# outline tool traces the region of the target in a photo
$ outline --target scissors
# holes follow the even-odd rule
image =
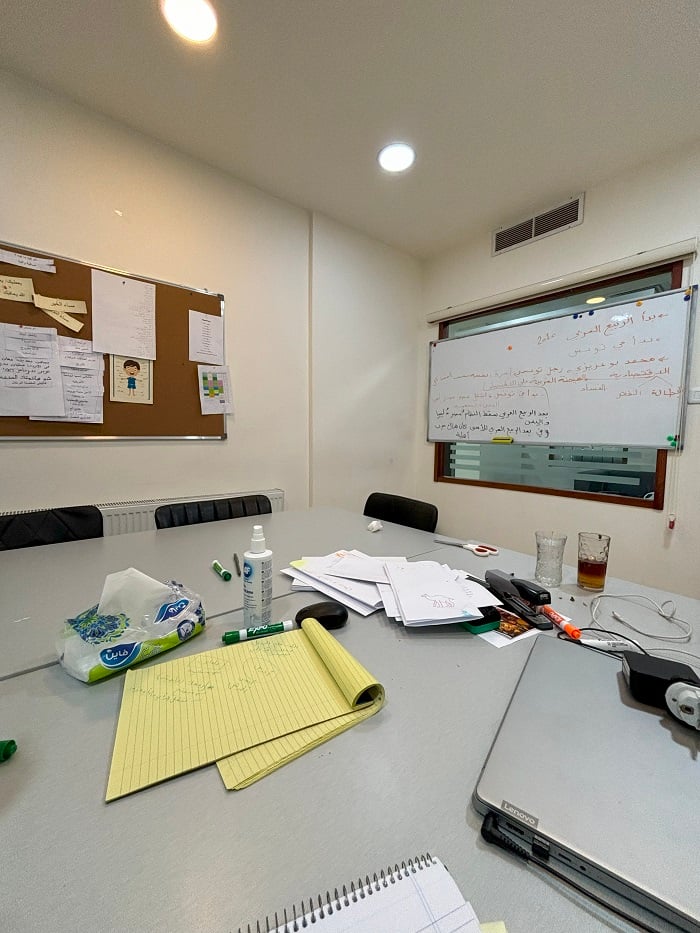
[[[497,547],[487,544],[470,541],[462,545],[462,547],[471,551],[476,555],[484,557],[497,555],[500,551]]]

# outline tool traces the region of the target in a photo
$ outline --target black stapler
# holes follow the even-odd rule
[[[502,602],[505,608],[517,615],[529,624],[539,629],[548,630],[553,628],[552,622],[537,611],[536,605],[546,605],[550,600],[550,594],[533,583],[509,576],[497,570],[488,570],[485,574],[485,581],[487,586]]]
[[[551,602],[551,593],[534,582],[519,578],[511,577],[511,581],[518,591],[521,597],[534,606],[549,605]]]

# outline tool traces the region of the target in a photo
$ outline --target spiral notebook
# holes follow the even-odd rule
[[[480,933],[479,922],[471,906],[464,898],[444,865],[438,859],[426,854],[364,879],[360,879],[308,902],[276,912],[257,926],[240,927],[238,933],[264,929],[274,933],[293,933],[306,930],[312,923],[319,933],[427,933]]]

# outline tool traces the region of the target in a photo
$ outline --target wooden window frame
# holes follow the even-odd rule
[[[448,449],[451,442],[436,442],[434,454],[434,481],[462,485],[503,489],[576,499],[592,500],[660,511],[664,505],[668,452],[665,448],[657,450],[653,499],[642,499],[605,493],[560,489],[519,484],[502,483],[493,481],[458,478],[445,475],[448,465]],[[637,279],[641,274],[666,271],[671,271],[671,290],[682,287],[683,260],[676,260],[596,282],[590,282],[557,292],[540,295],[540,299],[550,300],[592,290],[597,286],[603,287],[613,284],[620,284]],[[449,326],[461,320],[474,320],[504,309],[514,309],[531,305],[538,301],[538,296],[533,296],[519,302],[495,306],[476,313],[440,322],[438,339],[447,338]],[[549,445],[556,447],[563,445]]]

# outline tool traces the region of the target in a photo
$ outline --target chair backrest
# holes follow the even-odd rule
[[[58,543],[77,540],[103,537],[103,517],[101,511],[95,506],[82,506],[66,507],[0,516],[0,550],[4,550]]]
[[[231,519],[272,512],[271,502],[267,496],[259,494],[228,498],[190,502],[174,503],[158,507],[154,514],[156,526],[159,529]]]
[[[438,510],[435,505],[422,501],[391,494],[375,492],[368,497],[364,509],[364,515],[374,518],[388,521],[429,532],[434,532],[437,524],[438,516]]]

